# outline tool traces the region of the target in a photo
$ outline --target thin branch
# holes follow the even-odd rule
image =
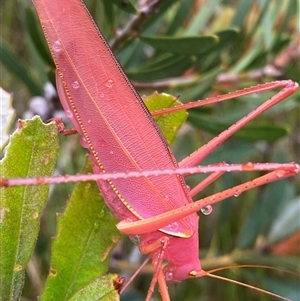
[[[135,88],[140,89],[152,89],[167,88],[171,88],[183,86],[187,86],[193,84],[198,81],[199,81],[199,76],[195,75],[190,75],[192,76],[166,78],[166,79],[148,82],[136,82],[134,81],[132,82]]]
[[[246,73],[237,74],[229,73],[223,73],[217,76],[216,81],[217,84],[232,84],[240,82],[242,80],[256,80],[260,81],[263,77],[269,77],[272,79],[279,79],[283,76],[283,72],[278,68],[273,65],[267,65],[267,66],[257,69],[251,71]],[[183,86],[188,87],[186,86],[193,85],[199,83],[200,77],[195,74],[190,76],[180,77],[176,77],[168,78],[160,80],[148,82],[134,82],[133,80],[133,85],[138,89],[168,89]]]
[[[112,50],[116,50],[119,46],[119,45],[123,43],[129,38],[132,36],[136,35],[136,34],[139,30],[141,26],[148,17],[150,15],[154,12],[156,11],[159,6],[163,1],[164,0],[153,0],[153,1],[146,5],[142,7],[139,11],[137,15],[133,16],[131,20],[128,23],[123,30],[118,32],[115,38],[110,42],[110,46]]]

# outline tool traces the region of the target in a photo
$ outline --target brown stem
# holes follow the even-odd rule
[[[110,46],[113,51],[115,50],[123,43],[128,39],[136,34],[139,30],[141,26],[148,17],[150,15],[156,10],[163,1],[164,0],[153,0],[148,4],[144,6],[139,10],[138,14],[132,17],[132,18],[124,28],[124,29],[117,34],[115,38],[111,41]]]

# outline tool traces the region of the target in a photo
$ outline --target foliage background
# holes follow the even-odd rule
[[[299,82],[299,1],[289,0],[278,1],[274,0],[257,1],[243,0],[186,1],[166,0],[159,4],[154,13],[140,21],[138,30],[129,30],[127,40],[116,39],[116,31],[130,22],[132,16],[125,11],[132,8],[126,1],[103,1],[89,0],[87,3],[93,16],[107,39],[114,45],[113,49],[125,70],[141,94],[150,94],[156,90],[180,96],[181,101],[200,99],[276,79],[291,79]],[[200,254],[205,269],[234,264],[259,264],[289,269],[299,273],[299,217],[299,200],[299,176],[248,192],[217,205],[211,215],[200,219]],[[5,0],[0,2],[1,16],[1,86],[14,93],[14,106],[19,117],[34,106],[27,102],[34,96],[43,95],[45,81],[53,81],[53,65],[46,50],[35,14],[30,1]],[[299,99],[299,92],[251,123],[251,127],[232,138],[207,158],[204,163],[225,161],[229,163],[252,162],[280,162],[299,161]],[[262,102],[273,93],[269,92],[191,111],[187,124],[182,129],[173,146],[176,157],[180,160]],[[33,301],[40,291],[46,276],[50,258],[51,237],[56,233],[56,212],[62,212],[69,194],[69,184],[51,191],[47,206],[42,217],[39,237],[32,261],[38,261],[40,281],[36,282],[27,277],[23,297]],[[266,296],[242,287],[215,280],[203,278],[185,281],[179,285],[171,284],[169,288],[172,300],[226,300],[269,300]],[[299,278],[283,272],[254,269],[229,269],[224,275],[278,293],[294,300],[300,300]],[[72,174],[80,171],[84,158],[84,152],[78,147],[78,138],[61,138],[61,155],[56,169],[63,174]],[[134,270],[133,263],[140,260],[133,252],[131,245],[124,242],[114,254],[114,258],[122,258],[112,262],[113,270],[128,275]],[[253,178],[253,174],[227,174],[200,194],[199,198]],[[136,280],[132,287],[121,300],[143,300],[151,276],[144,272]],[[199,47],[175,39],[194,35],[210,36],[199,41]],[[54,102],[45,112],[45,120],[57,113],[60,105],[55,98],[51,97]],[[211,34],[219,36],[219,43],[213,44]],[[202,176],[191,179],[188,183],[193,186]],[[164,36],[172,38],[166,42],[157,38]],[[149,1],[140,1],[140,5],[145,7]]]

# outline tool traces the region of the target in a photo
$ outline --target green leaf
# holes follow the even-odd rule
[[[185,57],[177,55],[171,54],[164,54],[147,61],[149,62],[141,67],[131,69],[126,72],[130,79],[134,80],[143,81],[156,80],[168,77],[181,75],[185,70],[193,65],[193,60],[189,57]]]
[[[100,195],[98,185],[94,182],[79,182],[75,187],[69,201],[65,211],[58,221],[58,233],[53,243],[51,264],[50,271],[46,284],[45,290],[41,298],[44,301],[55,300],[55,301],[72,299],[81,290],[88,286],[100,276],[106,274],[108,267],[110,257],[109,256],[121,236],[115,225],[119,221],[112,214],[105,204],[103,199]],[[82,173],[92,172],[91,163],[88,162]]]
[[[42,83],[37,83],[37,82],[32,76],[29,71],[30,69],[13,51],[1,38],[0,43],[0,60],[5,67],[25,84],[33,96],[34,95],[42,95],[43,93],[43,87]]]
[[[221,50],[222,50],[222,48],[233,43],[238,36],[240,32],[238,28],[229,28],[215,33],[219,38],[218,48]]]
[[[129,1],[131,0],[110,0],[112,3],[122,10],[128,13],[133,14],[137,13],[137,11],[133,4]]]
[[[249,125],[245,126],[232,136],[234,137],[248,141],[254,142],[260,140],[264,140],[269,142],[273,142],[285,136],[289,133],[289,129],[285,126],[281,126],[276,124],[261,124],[258,122],[253,122]],[[232,124],[215,121],[200,117],[196,112],[191,111],[189,114],[189,121],[195,125],[203,130],[209,131],[214,134],[218,134],[230,127]]]
[[[232,26],[242,27],[245,21],[245,17],[250,10],[254,2],[254,0],[240,0],[239,3],[238,7],[237,7],[235,15],[231,23]]]
[[[47,65],[52,67],[55,68],[55,65],[50,53],[50,52],[43,34],[42,33],[39,22],[37,19],[36,14],[32,7],[30,7],[26,9],[26,22],[27,30],[32,41],[35,46],[36,49],[40,55],[47,64]]]
[[[177,37],[167,37],[169,36],[162,37],[140,36],[140,39],[154,48],[162,51],[184,55],[199,55],[204,53],[208,51],[214,47],[218,42],[219,38],[216,36],[210,35],[212,36],[199,36]]]
[[[118,279],[118,276],[114,274],[108,274],[110,275],[103,276],[98,278],[90,283],[82,289],[75,294],[71,299],[68,300],[73,301],[80,301],[84,300],[93,301],[117,301],[119,300],[119,296],[116,292],[116,290],[114,286],[114,282]]]
[[[173,113],[161,115],[154,118],[156,122],[160,128],[164,136],[170,145],[172,145],[178,131],[182,125],[186,120],[188,115],[185,111],[181,110]],[[143,98],[144,101],[150,112],[167,108],[173,107],[182,104],[179,100],[173,96],[169,95],[165,93],[160,94],[156,92],[149,96]]]
[[[7,300],[19,300],[24,282],[25,268],[33,252],[39,229],[39,219],[43,210],[48,195],[49,187],[44,185],[42,186],[28,186],[5,188],[0,188],[0,255],[0,284],[1,290],[0,299],[4,301]],[[58,150],[57,127],[56,123],[51,123],[46,125],[41,122],[40,118],[36,117],[34,119],[27,121],[20,120],[16,131],[13,135],[6,149],[6,154],[0,165],[1,177],[10,178],[22,177],[45,176],[52,173],[56,161]]]
[[[150,29],[148,28],[151,26],[156,22],[161,22],[161,20],[162,18],[163,20],[164,16],[168,10],[176,5],[176,2],[181,2],[178,0],[163,0],[165,1],[161,1],[159,8],[156,12],[148,16],[147,20],[145,20],[145,22],[142,26],[142,30]]]
[[[189,101],[193,99],[197,99],[205,94],[211,87],[214,83],[217,76],[220,72],[222,69],[219,67],[215,68],[211,68],[208,72],[203,73],[201,77],[196,81],[195,82],[191,88],[186,91],[181,99],[185,101]],[[204,107],[208,108],[208,106]],[[180,91],[177,92],[180,93]]]
[[[298,279],[294,279],[287,272],[284,278],[280,278],[275,276],[270,276],[265,273],[259,273],[252,271],[243,271],[243,276],[247,281],[247,283],[255,285],[255,284],[260,283],[261,287],[266,290],[277,294],[283,296],[289,300],[295,300],[299,301],[299,283]],[[283,260],[278,258],[277,260]]]
[[[290,201],[279,213],[276,219],[274,219],[273,224],[268,235],[269,244],[273,244],[279,241],[284,239],[293,233],[300,229],[300,218],[299,220],[300,212],[300,196],[297,198]]]
[[[248,247],[253,244],[258,236],[265,234],[268,229],[278,215],[279,213],[294,196],[294,188],[288,180],[282,180],[275,183],[272,183],[267,186],[252,210],[249,214],[248,218],[245,222],[240,232],[238,243],[238,247],[243,248]]]
[[[201,9],[198,9],[196,13],[194,18],[192,19],[187,28],[185,31],[185,35],[193,35],[197,34],[202,30],[203,30],[206,25],[206,24],[213,15],[216,7],[219,5],[220,0],[211,0],[209,1],[204,1],[201,5]]]
[[[170,23],[168,28],[166,34],[171,35],[173,34],[182,27],[182,25],[185,21],[188,15],[193,12],[194,8],[193,6],[194,0],[187,0],[183,1],[179,1],[178,5],[177,6],[177,11],[174,5],[171,13],[173,14],[171,23]]]

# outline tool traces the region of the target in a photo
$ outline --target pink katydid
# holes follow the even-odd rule
[[[122,222],[117,226],[122,232],[139,237],[141,251],[153,259],[156,272],[151,283],[147,299],[150,300],[155,284],[158,280],[163,300],[169,300],[165,279],[179,281],[189,277],[199,277],[207,274],[201,269],[198,252],[189,251],[198,249],[198,217],[195,212],[206,206],[256,186],[294,175],[299,172],[299,166],[295,164],[253,165],[249,164],[232,166],[213,166],[212,174],[193,191],[205,188],[214,179],[227,170],[274,170],[266,175],[244,184],[193,203],[191,197],[194,192],[189,192],[178,170],[172,175],[170,170],[177,168],[177,163],[154,122],[117,62],[104,39],[93,24],[87,11],[80,1],[50,2],[37,0],[35,3],[50,47],[57,66],[57,85],[62,103],[68,116],[77,130],[83,137],[84,144],[90,151],[95,173],[100,174],[123,170],[130,172],[139,172],[150,170],[168,170],[158,176],[148,174],[146,178],[124,178],[99,180],[98,184],[104,195],[108,206]],[[222,97],[207,100],[204,104],[217,102],[241,95],[281,87],[282,91],[186,159],[178,164],[182,168],[195,166],[214,149],[241,127],[260,114],[296,91],[297,85],[290,81],[280,81],[247,89]],[[84,25],[71,23],[74,17],[84,21]],[[163,258],[169,262],[162,272]],[[91,66],[89,76],[84,72],[87,66]],[[111,152],[115,153],[116,159],[111,161]],[[94,120],[101,130],[95,129],[93,125]],[[99,74],[103,74],[103,80],[96,80]],[[182,252],[177,252],[182,249],[183,242],[185,247]],[[184,106],[188,108],[196,105],[195,104]],[[73,43],[76,36],[77,44]],[[126,127],[126,136],[123,135]]]

